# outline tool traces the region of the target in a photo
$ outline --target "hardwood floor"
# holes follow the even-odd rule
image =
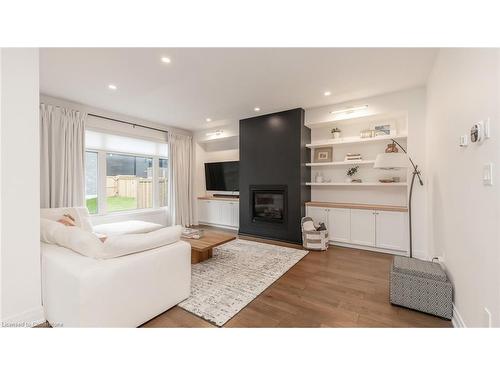
[[[223,327],[452,327],[451,322],[443,319],[415,311],[391,305],[389,301],[389,273],[392,256],[385,254],[333,246],[325,252],[311,252],[229,321]],[[174,307],[143,325],[143,327],[216,327],[208,322],[178,307]],[[274,241],[269,241],[240,236],[242,238],[292,247],[302,247]]]

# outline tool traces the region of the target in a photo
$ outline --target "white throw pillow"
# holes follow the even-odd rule
[[[52,220],[41,218],[40,236],[41,241],[70,249],[85,256],[95,258],[100,258],[103,253],[103,245],[99,238],[91,232],[82,229],[76,226],[67,226]]]
[[[180,240],[182,231],[182,226],[178,225],[177,226],[167,227],[147,233],[118,235],[110,237],[103,243],[103,251],[100,255],[100,259],[108,259],[153,249],[174,243]]]
[[[40,239],[41,241],[46,243],[53,244],[55,243],[55,232],[60,226],[64,226],[64,225],[55,221],[44,218],[40,218]]]
[[[89,232],[93,231],[92,225],[90,220],[90,216],[87,207],[63,207],[61,208],[44,208],[40,209],[41,218],[50,219],[48,220],[56,221],[62,218],[64,214],[68,214],[72,216],[75,220],[75,224],[82,229]]]

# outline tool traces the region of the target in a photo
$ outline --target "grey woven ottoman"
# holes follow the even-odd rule
[[[390,279],[390,303],[402,306],[442,317],[448,319],[452,319],[452,306],[453,288],[445,273],[439,264],[427,261],[399,256],[395,256],[392,265]]]

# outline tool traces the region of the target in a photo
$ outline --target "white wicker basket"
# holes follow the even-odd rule
[[[322,231],[314,230],[304,230],[304,223],[308,222],[308,221],[312,222],[314,227],[313,219],[309,217],[304,217],[301,221],[302,235],[303,243],[303,247],[309,250],[313,250],[322,251],[327,250],[329,245],[328,234],[328,230],[320,230]]]

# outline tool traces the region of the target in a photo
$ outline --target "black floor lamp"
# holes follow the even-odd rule
[[[423,186],[423,182],[420,176],[420,171],[417,166],[408,155],[406,150],[395,140],[391,139],[392,143],[396,145],[402,150],[404,154],[401,154],[397,152],[394,152],[378,154],[375,161],[374,168],[383,169],[393,169],[408,168],[408,159],[411,164],[413,169],[408,202],[409,222],[410,259],[412,256],[412,224],[411,205],[413,188],[415,177],[417,177],[421,186]]]

